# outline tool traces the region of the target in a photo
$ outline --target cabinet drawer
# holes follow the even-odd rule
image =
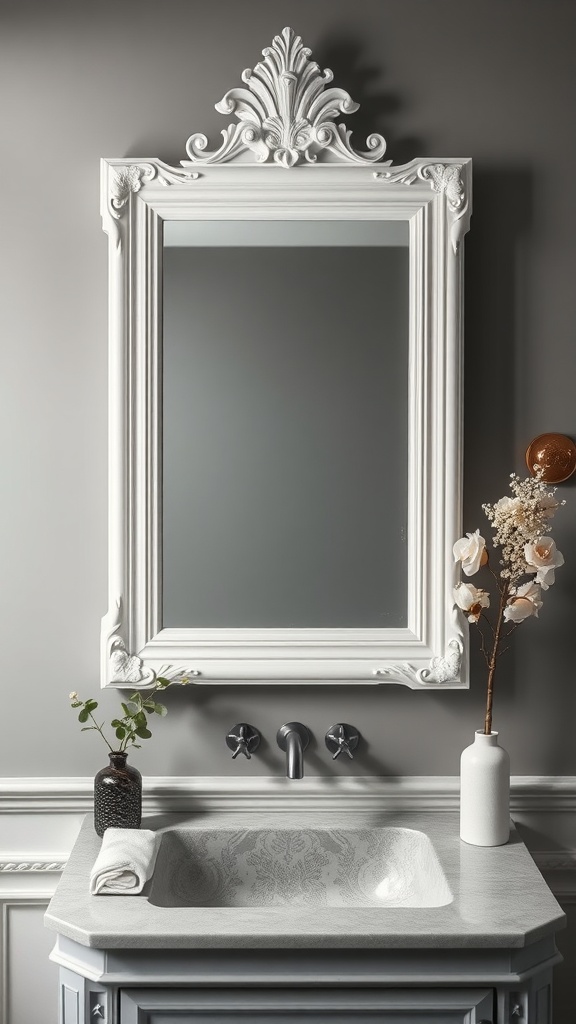
[[[183,989],[122,989],[120,1024],[237,1024],[254,1020],[259,1024],[321,1024],[429,1024],[432,1013],[434,1024],[493,1024],[494,991],[487,989],[374,989],[370,990],[334,989],[197,990]]]

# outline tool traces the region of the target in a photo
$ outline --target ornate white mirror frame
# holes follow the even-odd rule
[[[321,71],[292,29],[285,29],[263,53],[264,61],[241,75],[245,86],[228,92],[216,109],[239,119],[224,130],[220,149],[209,153],[205,136],[193,135],[187,142],[188,159],[178,169],[155,159],[102,160],[102,217],[109,240],[110,342],[110,424],[109,609],[102,626],[102,686],[149,686],[158,675],[204,683],[402,683],[420,689],[467,687],[467,623],[451,597],[456,579],[451,550],[461,525],[462,351],[462,239],[469,226],[471,189],[470,159],[421,159],[396,167],[382,160],[387,145],[380,135],[369,136],[367,153],[355,152],[347,128],[334,119],[358,109],[347,92],[330,86],[332,72]],[[162,268],[163,222],[168,221],[302,220],[405,221],[409,229],[408,604],[406,629],[228,629],[162,628],[162,498],[161,494]]]

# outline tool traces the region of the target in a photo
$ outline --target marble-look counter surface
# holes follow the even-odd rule
[[[485,849],[460,842],[458,813],[399,813],[395,811],[350,813],[336,822],[328,813],[243,813],[239,816],[226,812],[185,816],[170,814],[143,819],[142,827],[162,832],[172,829],[366,829],[393,827],[415,829],[429,835],[454,898],[445,905],[432,907],[330,906],[158,906],[150,901],[151,882],[138,896],[89,896],[89,875],[102,841],[95,835],[91,819],[87,816],[45,917],[47,927],[83,945],[103,949],[206,949],[287,948],[346,949],[522,948],[564,927],[565,917],[514,828],[506,846]]]

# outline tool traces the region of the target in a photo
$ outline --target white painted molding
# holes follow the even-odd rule
[[[565,850],[563,851],[533,851],[532,855],[536,861],[541,871],[576,871],[576,850]]]
[[[297,783],[282,777],[255,776],[187,777],[145,777],[143,804],[145,814],[198,810],[213,811],[246,810],[311,811],[336,808],[344,810],[400,807],[410,811],[457,810],[459,802],[459,778],[455,776],[407,776],[307,777]],[[65,778],[9,778],[0,780],[0,814],[84,814],[92,810],[93,780],[85,777]],[[513,776],[511,780],[511,813],[533,811],[552,813],[576,811],[576,776],[552,777]],[[52,860],[51,854],[41,859]]]
[[[558,901],[564,906],[576,905],[576,849],[560,850],[530,851],[537,866],[545,878]]]
[[[0,814],[54,814],[86,813],[93,798],[93,779],[83,777],[79,778],[67,777],[55,778],[45,777],[23,778],[0,779]]]
[[[56,858],[52,858],[45,854],[39,861],[35,855],[29,855],[23,854],[6,859],[0,859],[0,873],[15,873],[19,874],[38,873],[60,873],[63,869],[67,860],[66,856],[60,855]]]

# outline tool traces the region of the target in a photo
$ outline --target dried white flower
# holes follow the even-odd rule
[[[539,537],[535,542],[526,544],[524,550],[524,555],[528,568],[528,572],[536,572],[535,582],[541,585],[544,590],[548,589],[555,581],[555,568],[559,567],[564,564],[564,557],[557,549],[554,540],[550,537]]]
[[[540,507],[546,518],[552,518],[560,504],[564,504],[564,502],[557,502],[554,496],[554,491],[543,495],[540,500]]]
[[[518,623],[531,616],[538,617],[538,611],[542,606],[541,593],[541,589],[539,585],[533,582],[529,582],[517,588],[510,598],[504,610],[504,620]]]
[[[515,496],[502,498],[493,505],[487,504],[483,505],[483,510],[495,529],[493,540],[494,546],[501,548],[501,579],[514,582],[531,570],[527,566],[524,549],[528,543],[534,544],[549,530],[549,521],[561,503],[554,499],[555,488],[548,490],[540,474],[522,480],[515,474],[511,474],[510,488]]]
[[[482,613],[482,609],[490,607],[490,596],[488,592],[482,589],[476,588],[473,584],[460,582],[453,590],[454,599],[458,607],[462,610],[467,613],[467,617],[470,622],[477,623]]]
[[[78,695],[76,691],[72,691],[69,695],[69,699],[72,700],[76,700],[78,697]]]
[[[508,496],[504,496],[496,503],[494,507],[501,514],[503,513],[520,522],[522,521],[522,503],[519,497],[513,498]]]
[[[462,565],[462,569],[465,575],[469,576],[475,574],[479,569],[483,565],[487,562],[488,558],[485,548],[485,540],[479,533],[478,528],[473,534],[467,533],[466,537],[458,540],[453,547],[453,553],[455,561],[460,561]]]

